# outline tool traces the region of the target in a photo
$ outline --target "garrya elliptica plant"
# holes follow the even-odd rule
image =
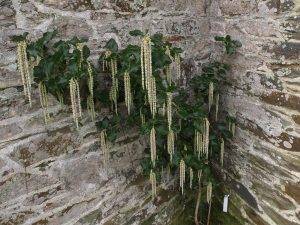
[[[149,147],[145,149],[145,158],[141,163],[145,175],[149,176],[152,186],[152,196],[155,197],[157,190],[157,185],[165,175],[165,171],[170,171],[175,175],[179,175],[179,187],[182,195],[189,189],[196,189],[207,183],[207,200],[210,214],[213,187],[216,183],[211,176],[212,161],[219,161],[222,167],[225,142],[234,135],[235,118],[226,113],[221,118],[226,118],[226,122],[219,121],[219,110],[220,88],[221,83],[225,78],[229,68],[228,64],[218,62],[212,63],[204,67],[201,74],[192,78],[186,86],[182,85],[180,55],[182,50],[165,41],[160,33],[152,35],[136,30],[129,33],[133,36],[140,37],[140,45],[129,45],[123,49],[119,49],[117,44],[113,39],[109,40],[105,46],[106,50],[99,59],[103,69],[108,73],[111,80],[111,85],[106,92],[110,94],[112,89],[116,90],[116,98],[111,98],[112,109],[116,113],[109,118],[105,118],[97,123],[100,133],[109,128],[111,133],[117,134],[119,128],[116,124],[117,119],[124,124],[141,126],[141,132],[149,139]],[[230,36],[216,37],[216,41],[224,41],[227,55],[232,55],[237,47],[241,46],[240,41],[232,40]],[[127,108],[126,115],[121,114],[115,106],[115,99],[120,103],[124,101]],[[106,64],[113,60],[115,64],[110,66]],[[110,95],[103,92],[102,99]],[[120,84],[118,88],[113,87],[116,83]],[[198,176],[194,180],[194,174]],[[117,65],[117,69],[112,68]],[[198,211],[194,213],[198,216]]]
[[[198,200],[201,196],[201,189],[202,185],[207,185],[207,201],[211,207],[213,187],[216,183],[212,175],[212,162],[219,162],[223,166],[224,143],[233,136],[235,128],[235,118],[225,113],[226,122],[220,121],[219,112],[220,84],[226,77],[229,67],[226,63],[215,62],[203,67],[201,74],[192,78],[187,84],[183,85],[181,73],[181,57],[182,49],[173,46],[173,44],[164,40],[161,34],[150,35],[135,29],[129,34],[140,38],[140,45],[129,45],[121,50],[113,39],[109,40],[105,46],[106,51],[99,57],[102,79],[110,81],[102,86],[95,79],[96,69],[88,60],[90,52],[84,41],[75,37],[70,40],[59,41],[54,44],[50,43],[57,32],[48,32],[35,42],[29,43],[26,49],[28,61],[37,61],[32,74],[34,81],[39,84],[41,96],[41,104],[45,112],[45,123],[49,118],[47,92],[53,94],[62,103],[66,101],[69,92],[75,124],[78,128],[81,114],[81,101],[85,102],[80,92],[85,86],[88,91],[86,106],[94,121],[96,117],[93,101],[98,101],[103,105],[111,108],[112,114],[95,123],[99,131],[100,143],[104,158],[103,163],[107,164],[109,157],[109,143],[114,143],[120,130],[127,125],[141,127],[141,133],[149,139],[149,147],[145,149],[145,158],[141,163],[145,175],[149,176],[152,186],[152,195],[154,199],[157,193],[157,186],[167,170],[167,176],[178,174],[179,188],[183,196],[190,190],[199,189]],[[232,40],[230,36],[216,37],[216,41],[221,41],[225,43],[226,53],[231,56],[237,47],[241,46],[240,41]],[[199,200],[196,205],[195,216],[195,222],[199,224],[198,218]],[[26,41],[26,35],[14,37],[16,41]],[[124,101],[127,113],[123,113],[122,106]]]
[[[24,91],[29,100],[30,105],[31,103],[30,93],[31,89],[31,80],[35,81],[39,88],[40,100],[44,113],[45,124],[47,124],[50,118],[50,114],[48,108],[48,99],[47,92],[52,94],[62,103],[70,101],[75,124],[78,129],[79,126],[79,120],[82,114],[81,104],[83,100],[81,93],[81,89],[87,86],[87,91],[88,95],[85,102],[93,122],[95,120],[94,97],[94,79],[96,72],[94,67],[88,59],[90,52],[89,48],[83,43],[87,40],[81,40],[75,37],[70,40],[60,40],[53,43],[52,39],[56,36],[57,31],[43,33],[42,37],[33,42],[27,43],[27,37],[28,33],[18,36],[13,36],[12,39],[18,43],[18,56],[17,60],[18,68],[24,84]],[[33,69],[28,71],[28,67]]]

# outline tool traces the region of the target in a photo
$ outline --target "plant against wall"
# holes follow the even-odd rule
[[[216,183],[212,175],[212,162],[219,161],[223,167],[224,143],[233,136],[235,127],[235,118],[225,113],[226,121],[219,121],[219,96],[221,83],[225,79],[229,68],[227,64],[215,62],[204,67],[201,74],[192,78],[186,85],[182,85],[180,60],[182,49],[174,47],[172,43],[164,41],[163,35],[159,34],[149,35],[138,30],[130,31],[130,35],[141,38],[140,45],[129,45],[123,49],[119,49],[117,43],[112,39],[108,41],[105,47],[107,50],[99,58],[103,74],[109,75],[109,85],[99,88],[99,83],[94,83],[96,72],[95,68],[88,60],[90,52],[84,41],[75,37],[70,40],[49,44],[57,32],[47,32],[39,39],[26,47],[26,34],[13,38],[19,43],[18,60],[19,71],[23,78],[26,72],[26,60],[34,64],[33,76],[35,82],[39,84],[41,104],[44,110],[45,124],[49,117],[48,111],[47,92],[52,93],[62,104],[67,98],[69,90],[74,120],[77,128],[79,127],[78,121],[81,116],[81,102],[84,101],[79,91],[86,86],[88,94],[86,105],[93,120],[95,119],[94,100],[98,101],[111,108],[111,115],[95,122],[100,134],[100,144],[103,152],[105,165],[109,159],[109,151],[108,142],[114,143],[120,130],[127,125],[141,126],[141,133],[149,138],[149,147],[145,149],[145,158],[141,163],[144,175],[149,176],[152,186],[152,195],[154,199],[157,193],[157,186],[165,174],[178,176],[180,190],[183,195],[191,190],[198,189],[198,199],[195,212],[195,223],[199,225],[198,213],[202,185],[207,187],[207,202],[209,206],[207,224],[209,222],[212,194],[213,189]],[[231,55],[235,52],[235,48],[241,46],[240,42],[227,37],[215,37],[216,41],[224,42],[227,54]],[[30,89],[30,78],[25,78],[24,88],[27,97]],[[127,109],[125,113],[119,105],[124,102]]]

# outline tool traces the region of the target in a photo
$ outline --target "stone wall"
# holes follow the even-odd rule
[[[238,53],[232,60],[224,59],[233,65],[232,71],[225,85],[223,96],[223,103],[228,112],[237,117],[237,134],[231,144],[227,146],[225,167],[228,181],[232,186],[232,190],[240,195],[240,201],[235,203],[237,207],[241,208],[244,215],[251,223],[261,224],[295,225],[300,223],[300,75],[299,69],[300,55],[300,37],[299,32],[300,2],[296,0],[222,0],[211,2],[209,9],[211,35],[218,35],[229,34],[243,43],[243,48],[239,49]],[[218,44],[214,48],[219,49]]]
[[[92,122],[85,116],[78,132],[74,127],[70,109],[66,106],[62,106],[50,95],[50,107],[51,121],[48,127],[44,127],[42,110],[39,103],[38,92],[34,84],[33,103],[32,109],[24,99],[21,80],[16,68],[16,44],[10,40],[10,36],[29,31],[29,39],[35,39],[48,30],[58,29],[59,38],[71,38],[75,35],[89,38],[88,45],[92,51],[92,58],[96,62],[105,42],[114,37],[121,47],[128,43],[138,41],[128,35],[128,31],[136,29],[148,30],[152,33],[163,32],[169,40],[179,41],[190,57],[187,61],[191,61],[195,54],[199,62],[205,60],[208,50],[209,23],[206,17],[202,1],[127,1],[109,0],[105,1],[45,0],[0,0],[0,22],[1,26],[0,37],[0,165],[0,225],[9,225],[32,224],[37,225],[50,224],[54,225],[69,224],[129,224],[168,224],[174,217],[178,225],[185,223],[178,220],[182,211],[180,200],[174,191],[165,191],[161,186],[158,190],[158,198],[151,202],[151,187],[148,178],[142,176],[139,164],[146,142],[137,135],[137,131],[127,129],[126,133],[120,133],[116,144],[110,150],[111,159],[108,167],[103,166],[103,155],[100,150],[97,132]],[[100,107],[97,111],[99,119],[107,114],[107,110]],[[207,49],[199,54],[194,47]]]
[[[80,1],[70,0],[0,0],[0,119],[0,224],[143,224],[168,224],[177,211],[178,199],[173,192],[166,194],[162,188],[156,202],[151,202],[149,181],[140,176],[139,162],[145,142],[137,136],[136,131],[132,130],[129,135],[121,134],[117,144],[111,150],[112,161],[108,169],[103,166],[96,129],[88,118],[84,118],[79,133],[74,128],[70,111],[67,107],[60,106],[54,98],[50,99],[52,121],[48,127],[44,128],[42,112],[37,96],[33,100],[33,109],[24,101],[20,77],[16,70],[16,44],[10,41],[9,36],[29,31],[31,40],[37,38],[46,30],[58,29],[60,38],[70,38],[74,35],[89,38],[88,45],[92,50],[92,58],[96,60],[102,47],[107,39],[114,38],[121,46],[137,40],[128,35],[129,31],[135,29],[149,29],[150,33],[163,32],[170,41],[176,41],[185,51],[183,64],[185,77],[190,77],[199,71],[202,65],[214,59],[222,60],[234,65],[225,85],[222,101],[223,107],[238,119],[236,138],[226,148],[224,177],[231,188],[230,212],[236,217],[237,224],[268,224],[289,225],[300,224],[300,92],[299,67],[300,49],[299,38],[300,4],[299,0],[131,0]],[[232,59],[221,57],[222,47],[213,41],[213,36],[228,34],[242,41],[243,46]],[[105,109],[98,109],[99,118],[107,113]]]

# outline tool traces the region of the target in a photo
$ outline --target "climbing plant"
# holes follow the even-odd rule
[[[183,82],[180,54],[184,51],[164,39],[162,34],[151,35],[135,29],[129,33],[140,40],[140,45],[129,45],[121,50],[114,39],[109,40],[104,47],[106,51],[99,57],[99,70],[89,61],[90,49],[83,43],[87,40],[82,40],[75,37],[69,40],[52,41],[57,32],[47,32],[39,39],[28,44],[26,40],[27,34],[12,37],[18,44],[18,66],[24,85],[24,91],[30,102],[31,82],[30,67],[32,67],[33,79],[39,86],[41,105],[44,110],[45,124],[49,121],[47,93],[51,93],[62,103],[71,103],[73,116],[77,129],[79,128],[79,120],[82,115],[81,104],[83,103],[90,113],[91,118],[98,128],[103,159],[105,165],[109,160],[109,143],[114,143],[120,130],[128,125],[140,127],[141,134],[149,140],[149,146],[145,150],[145,156],[141,163],[144,175],[149,176],[152,187],[152,197],[156,197],[158,184],[162,182],[164,176],[172,176],[179,181],[179,187],[182,195],[192,190],[206,186],[207,194],[207,203],[211,206],[212,192],[216,183],[212,175],[212,164],[218,162],[222,168],[225,142],[233,137],[236,123],[235,118],[219,109],[220,89],[230,68],[227,64],[220,62],[214,62],[203,67],[202,72],[194,77],[186,83]],[[232,55],[237,47],[241,47],[241,43],[228,35],[224,37],[216,37],[215,41],[224,42],[226,54]],[[96,118],[94,101],[110,108],[111,114],[101,119]],[[198,216],[199,200],[195,212],[195,222],[199,225]],[[218,116],[221,111],[223,116]]]

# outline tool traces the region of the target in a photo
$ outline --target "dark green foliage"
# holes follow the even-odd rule
[[[233,55],[235,53],[236,49],[237,48],[242,47],[242,43],[240,41],[236,40],[232,40],[230,35],[226,35],[225,37],[217,36],[215,38],[216,41],[223,42],[225,45],[226,53],[229,55]]]
[[[195,171],[202,170],[204,183],[213,181],[211,161],[219,159],[221,139],[227,140],[232,138],[232,134],[228,129],[228,123],[236,123],[235,118],[225,113],[226,121],[215,121],[214,110],[208,111],[209,84],[214,83],[214,95],[219,94],[221,85],[230,69],[229,65],[219,62],[210,63],[203,68],[201,74],[194,76],[185,87],[178,81],[168,84],[166,74],[166,67],[171,64],[172,60],[165,52],[169,47],[172,58],[184,51],[180,48],[174,47],[172,43],[165,42],[162,34],[155,34],[151,36],[152,46],[152,63],[153,75],[156,79],[157,99],[157,106],[161,109],[167,98],[167,92],[173,92],[173,118],[172,129],[176,136],[174,153],[172,163],[167,150],[167,139],[169,130],[166,116],[158,114],[153,118],[150,112],[150,108],[147,99],[147,94],[142,88],[141,65],[141,48],[137,45],[129,45],[123,49],[119,49],[116,40],[110,39],[104,47],[111,52],[108,58],[104,58],[104,54],[99,57],[99,63],[108,62],[112,59],[117,60],[118,71],[116,75],[119,83],[119,89],[118,102],[124,102],[124,85],[123,80],[125,71],[129,71],[134,109],[130,115],[119,113],[104,118],[96,123],[99,132],[105,130],[108,141],[115,143],[118,134],[125,126],[130,127],[139,126],[142,134],[149,136],[150,131],[154,126],[156,131],[157,158],[155,167],[151,164],[149,147],[145,149],[145,158],[141,163],[144,175],[149,175],[150,170],[154,170],[159,181],[161,168],[170,167],[172,174],[177,170],[181,159],[184,159],[187,168],[191,168]],[[48,91],[57,96],[68,93],[69,80],[74,77],[81,83],[86,83],[87,75],[87,64],[90,51],[88,47],[84,45],[81,53],[75,46],[85,41],[75,37],[70,40],[61,40],[52,44],[52,40],[57,32],[46,32],[40,39],[29,44],[27,50],[28,57],[36,60],[42,58],[34,69],[34,79],[37,83],[42,82],[46,85]],[[194,152],[194,130],[204,133],[204,118],[210,118],[210,130],[209,141],[211,149],[208,160],[204,158],[199,158]],[[100,86],[96,76],[96,69],[92,66],[93,74],[95,78],[95,99],[105,106],[110,106],[109,92],[111,87],[111,75],[105,74]],[[228,55],[232,55],[237,47],[241,47],[241,43],[228,35],[224,37],[216,37],[215,40],[224,43]],[[146,34],[138,30],[130,31],[130,35],[143,38]],[[14,37],[13,40],[17,41],[26,40],[26,34]],[[146,122],[142,125],[140,117],[140,113],[145,114]],[[87,87],[81,84],[82,88]],[[195,178],[195,185],[198,185]]]

